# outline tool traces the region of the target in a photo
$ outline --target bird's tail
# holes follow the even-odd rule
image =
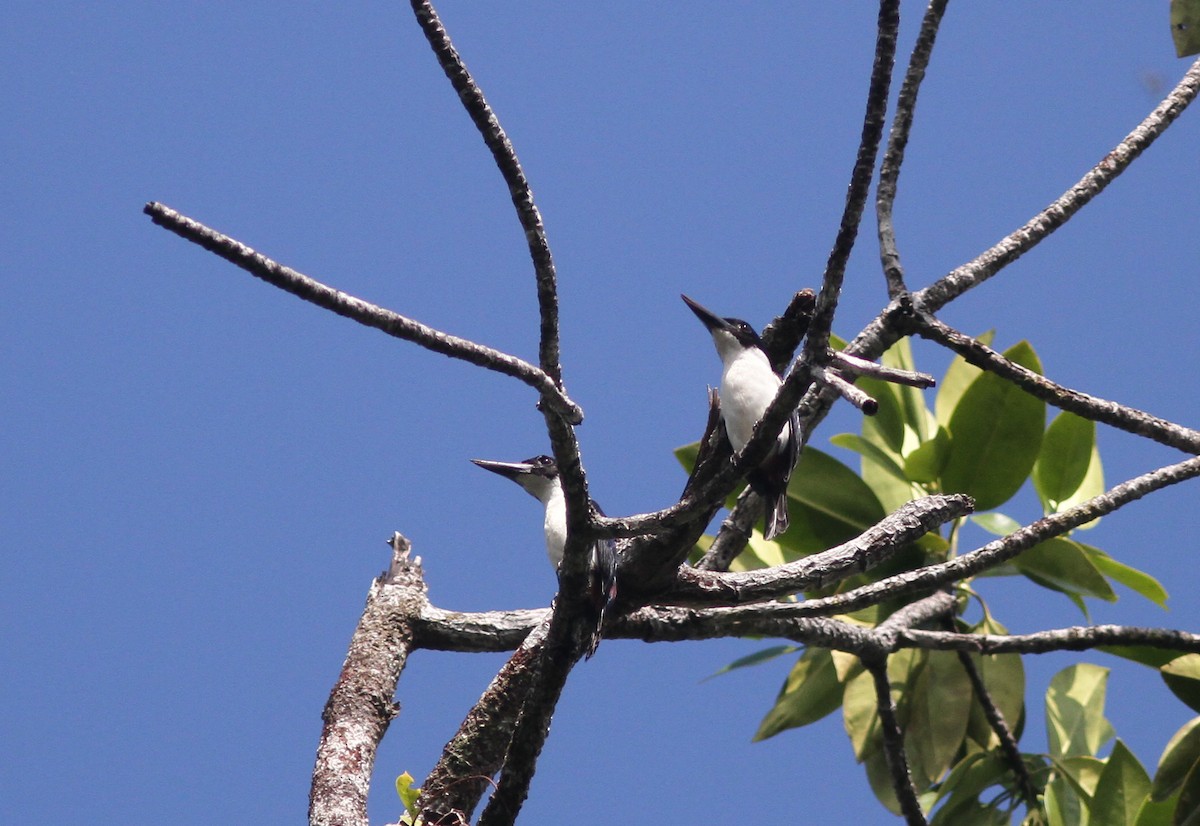
[[[594,548],[590,568],[590,590],[596,618],[584,659],[590,659],[595,653],[602,638],[604,625],[609,611],[615,603],[618,591],[617,576],[617,555],[614,541],[599,541]]]
[[[789,526],[788,503],[786,488],[773,497],[773,501],[768,500],[769,510],[767,511],[764,538],[770,541],[785,532]]]

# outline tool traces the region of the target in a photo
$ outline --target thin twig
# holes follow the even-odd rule
[[[890,367],[838,351],[833,350],[829,352],[832,366],[841,371],[860,376],[866,376],[884,381],[923,389],[936,386],[936,379],[930,374]]]
[[[993,700],[980,672],[970,654],[964,651],[957,651],[958,659],[972,685],[975,696],[992,730],[998,739],[1004,760],[1016,779],[1022,797],[1031,811],[1036,809],[1038,794],[1021,754],[1016,738],[1002,712]]]
[[[926,11],[897,100],[896,110],[888,143],[880,169],[876,206],[881,263],[887,284],[889,297],[896,298],[907,292],[894,231],[893,210],[899,176],[914,116],[919,89],[925,75],[948,0],[932,0]]]
[[[512,145],[483,94],[458,54],[431,3],[420,0],[412,0],[411,4],[417,19],[443,70],[490,151],[509,189],[511,197],[526,238],[535,271],[540,317],[539,362],[543,371],[561,386],[560,348],[558,322],[558,303],[555,267],[540,212],[534,200],[530,186]]]
[[[1200,91],[1200,58],[1189,69],[1179,83],[1149,115],[1094,167],[1061,196],[1019,228],[973,260],[955,269],[938,281],[915,294],[914,302],[919,309],[933,313],[968,290],[982,283],[1032,248],[1066,222],[1121,174],[1186,108]]]
[[[545,372],[523,360],[474,342],[445,333],[383,308],[337,290],[270,259],[249,247],[159,203],[151,202],[142,210],[157,224],[221,257],[253,275],[304,300],[397,338],[414,342],[429,350],[516,378],[538,391],[543,399],[570,422],[582,422],[582,410],[570,400]]]
[[[840,396],[866,415],[874,416],[878,411],[878,402],[864,391],[847,381],[836,373],[823,368],[814,366],[808,369],[812,380],[821,385],[826,385],[833,388]]]

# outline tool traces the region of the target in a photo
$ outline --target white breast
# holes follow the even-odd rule
[[[725,359],[720,391],[722,416],[734,451],[742,450],[751,437],[754,428],[777,393],[782,381],[771,368],[766,356],[759,349],[751,348],[732,353],[729,358]],[[780,438],[780,445],[786,444],[787,430],[786,426]]]
[[[544,502],[545,508],[544,529],[548,556],[553,566],[557,569],[563,558],[566,536],[566,514],[565,499],[560,484],[554,484]]]

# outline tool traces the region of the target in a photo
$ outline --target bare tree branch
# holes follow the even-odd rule
[[[354,632],[343,668],[327,702],[322,716],[324,723],[314,767],[309,806],[309,819],[311,826],[367,826],[366,802],[377,746],[398,710],[393,700],[396,686],[413,644],[413,623],[426,603],[426,588],[419,558],[409,559],[410,542],[398,533],[392,539],[393,555],[390,568],[372,583],[362,617]]]
[[[529,786],[536,770],[536,764],[548,734],[552,716],[570,671],[582,656],[584,644],[577,618],[565,604],[561,591],[552,613],[545,643],[538,657],[532,681],[521,708],[496,789],[486,805],[479,822],[480,826],[510,826],[515,820],[528,794]]]
[[[160,203],[150,202],[143,210],[155,223],[221,257],[253,275],[304,300],[397,338],[414,342],[429,350],[516,378],[539,392],[542,399],[569,421],[582,422],[582,411],[545,372],[523,360],[474,342],[445,333],[335,289],[274,261],[243,244],[183,215]]]
[[[540,329],[539,361],[542,371],[561,387],[561,376],[557,289],[555,267],[540,213],[534,201],[532,191],[512,145],[487,101],[457,52],[431,3],[420,0],[412,0],[411,5],[418,21],[443,70],[490,151],[509,189],[517,215],[525,234],[535,271],[541,324]]]
[[[960,494],[947,496],[937,495],[909,502],[854,539],[826,551],[775,567],[735,573],[722,573],[685,568],[680,569],[676,586],[655,601],[662,604],[709,605],[732,605],[771,600],[838,582],[854,574],[868,570],[890,558],[896,551],[915,541],[935,527],[970,513],[974,506],[971,498]]]
[[[888,144],[880,169],[876,206],[881,263],[887,284],[889,297],[894,299],[907,292],[896,241],[892,214],[900,171],[914,116],[919,89],[925,75],[948,0],[932,0],[927,8],[898,97]]]
[[[899,0],[881,0],[878,17],[876,46],[860,143],[852,173],[840,226],[828,260],[805,345],[804,353],[809,364],[820,364],[829,346],[829,337],[843,281],[846,265],[855,242],[869,190],[885,122],[899,23]]]
[[[531,632],[548,618],[550,612],[548,608],[505,611],[467,612],[450,611],[427,604],[413,623],[415,647],[428,650],[467,652],[497,652],[513,650],[523,643]]]
[[[761,336],[764,350],[767,352],[772,368],[781,375],[794,356],[796,350],[807,332],[815,306],[815,294],[811,289],[805,288],[795,293],[784,312],[765,326]]]
[[[1116,625],[1101,625],[1057,629],[1019,635],[998,635],[958,633],[942,631],[906,630],[899,640],[900,647],[913,647],[935,650],[950,650],[984,654],[1014,653],[1021,654],[1037,654],[1068,650],[1075,651],[1089,650],[1102,646],[1140,646],[1200,654],[1200,635],[1178,630]]]
[[[941,344],[962,356],[966,361],[1012,382],[1030,394],[1059,408],[1073,413],[1193,454],[1200,453],[1200,432],[1171,422],[1134,408],[1086,394],[1058,384],[1030,370],[1007,359],[978,340],[953,329],[928,314],[920,314],[913,318],[912,323],[916,332],[923,337]]]
[[[493,776],[502,766],[522,704],[525,699],[543,649],[550,622],[550,611],[544,610],[540,623],[533,627],[516,652],[501,669],[444,748],[441,757],[426,779],[417,805],[427,823],[456,823],[456,817],[467,823]]]
[[[931,374],[885,366],[835,350],[830,353],[832,366],[841,371],[857,376],[866,376],[889,382],[923,389],[935,386],[937,382]]]
[[[809,368],[811,379],[818,384],[829,386],[843,398],[866,415],[874,416],[878,411],[878,402],[868,394],[834,372],[815,366]]]
[[[1057,536],[1111,512],[1154,491],[1200,476],[1200,456],[1172,465],[1166,466],[1124,482],[1099,495],[1065,511],[1044,517],[1004,537],[947,562],[901,573],[841,594],[807,601],[801,605],[779,607],[794,610],[797,616],[825,615],[852,611],[906,594],[935,589],[996,566],[1050,537]]]
[[[919,309],[928,312],[935,312],[946,304],[994,275],[1001,269],[1031,249],[1065,223],[1127,168],[1186,108],[1200,91],[1200,60],[1196,60],[1179,83],[1151,113],[1091,170],[1065,193],[1019,228],[973,260],[955,269],[938,281],[915,294],[914,302]]]

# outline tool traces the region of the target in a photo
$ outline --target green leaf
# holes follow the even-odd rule
[[[923,389],[896,384],[891,386],[900,404],[904,423],[915,435],[920,443],[930,438],[932,419],[925,403]],[[910,339],[906,337],[897,341],[883,354],[880,360],[883,365],[909,371],[916,371],[915,362],[912,354]]]
[[[1177,800],[1173,799],[1162,801],[1146,800],[1138,814],[1134,826],[1172,826]]]
[[[1176,732],[1165,747],[1159,761],[1153,783],[1151,794],[1154,800],[1164,800],[1176,794],[1183,785],[1188,773],[1194,770],[1200,763],[1200,718],[1193,718]]]
[[[1050,755],[1057,758],[1094,755],[1115,735],[1111,725],[1104,716],[1104,707],[1108,669],[1082,662],[1062,670],[1055,675],[1046,694],[1046,721]]]
[[[1172,36],[1177,56],[1181,58],[1195,54],[1200,53],[1200,0],[1171,0],[1170,11],[1170,23]]]
[[[1008,516],[998,512],[972,515],[969,520],[978,525],[989,533],[998,536],[1006,536],[1020,529],[1020,523]]]
[[[1014,495],[1031,472],[1039,451],[1045,424],[1045,403],[993,374],[985,373],[977,378],[962,395],[951,417],[948,428],[952,437],[950,454],[942,475],[943,489],[947,492],[963,492],[975,497],[977,511],[989,510],[1002,504]],[[1008,359],[1040,374],[1041,366],[1031,346],[1021,341],[1004,353]]]
[[[1117,561],[1098,549],[1082,543],[1077,543],[1100,572],[1108,578],[1125,586],[1161,607],[1166,608],[1168,594],[1163,586],[1153,577],[1148,574]]]
[[[1059,504],[1059,511],[1065,511],[1101,494],[1105,491],[1105,487],[1103,467],[1098,448],[1093,447],[1090,463],[1083,480],[1078,489]],[[1076,530],[1090,530],[1100,523],[1100,517],[1079,526]]]
[[[905,427],[903,409],[894,389],[890,383],[868,377],[860,377],[856,383],[858,387],[876,400],[878,407],[875,416],[864,416],[862,422],[862,431],[865,438],[898,455],[902,452],[905,434]]]
[[[1040,452],[1033,470],[1034,487],[1044,503],[1048,504],[1047,513],[1055,512],[1059,504],[1075,493],[1081,485],[1088,470],[1095,447],[1095,425],[1093,421],[1064,411],[1053,420],[1044,435]]]
[[[1103,768],[1101,761],[1091,757],[1077,757],[1053,761],[1054,770],[1045,790],[1044,804],[1050,826],[1084,826],[1087,822],[1087,804],[1090,800],[1097,780]]]
[[[1011,731],[1018,734],[1024,715],[1025,675],[1023,661],[1019,654],[980,655],[973,654],[971,658],[985,685],[992,701],[1003,717]],[[973,740],[988,749],[998,748],[1000,739],[993,730],[976,696],[971,705],[968,731]]]
[[[823,718],[836,710],[842,701],[843,687],[838,679],[830,652],[826,649],[808,648],[793,667],[773,707],[763,719],[753,739],[757,741],[767,739],[782,731],[807,725]]]
[[[737,659],[705,678],[705,680],[711,679],[739,669],[758,665],[800,650],[800,646],[788,645],[780,645],[767,648]]]
[[[1096,597],[1114,603],[1117,598],[1110,585],[1080,545],[1063,537],[1053,537],[1038,544],[1014,558],[1013,564],[1020,572],[1039,585],[1071,595]]]
[[[1200,821],[1200,770],[1194,767],[1187,773],[1180,790],[1179,797],[1173,823],[1179,826],[1196,826]]]
[[[886,515],[881,504],[859,475],[832,456],[807,446],[802,452],[788,488],[788,498],[855,527],[860,532],[873,525]]]
[[[1067,758],[1053,759],[1052,762],[1055,772],[1063,777],[1070,785],[1072,789],[1086,801],[1090,801],[1094,796],[1105,762],[1093,756],[1076,756]]]
[[[1186,654],[1172,660],[1160,668],[1163,681],[1176,696],[1190,708],[1196,711],[1200,711],[1200,654]]]
[[[876,712],[876,698],[873,678],[869,671],[864,670],[845,681],[843,699],[843,723],[850,740],[857,761],[863,763],[869,755],[879,749],[880,739],[878,716]]]
[[[419,787],[412,786],[414,779],[407,771],[396,778],[396,786],[397,792],[406,811],[411,816],[416,816],[416,803],[421,791]]]
[[[699,441],[677,447],[673,452],[675,456],[685,470],[690,473],[694,468],[699,449]]]
[[[1097,650],[1135,662],[1157,670],[1166,664],[1184,655],[1178,651],[1142,646],[1099,646]]]
[[[920,444],[905,460],[904,472],[909,479],[923,483],[931,483],[939,479],[949,456],[951,442],[949,432],[943,427],[939,426],[934,437]]]
[[[1089,810],[1089,826],[1134,826],[1138,814],[1149,795],[1151,784],[1148,774],[1137,759],[1118,738],[1103,770]]]
[[[872,462],[882,470],[908,486],[908,479],[904,470],[897,461],[894,455],[861,436],[849,433],[842,433],[831,437],[830,442],[836,446],[845,448],[860,454],[864,460]]]
[[[883,749],[878,749],[867,756],[863,761],[870,787],[877,800],[891,813],[897,815],[901,814],[900,804],[896,797],[891,773]]]
[[[928,809],[944,798],[945,802],[936,812],[930,822],[930,826],[955,826],[972,816],[980,805],[979,796],[986,789],[1003,784],[1009,774],[1007,764],[996,754],[976,751],[968,754],[954,766],[929,804]]]
[[[903,691],[907,695],[908,717],[905,729],[905,746],[914,780],[928,784],[940,778],[953,765],[965,737],[973,698],[971,683],[956,654],[945,651],[933,651],[928,654],[924,667],[917,672],[917,680],[904,683]]]
[[[947,426],[961,397],[966,390],[982,373],[980,369],[970,364],[961,356],[957,356],[952,362],[939,384],[935,402],[936,420],[939,425]],[[988,330],[975,338],[984,345],[990,345],[995,335],[995,330]]]
[[[863,480],[874,493],[882,505],[888,512],[892,512],[909,501],[924,493],[915,490],[912,483],[906,480],[901,480],[882,468],[874,462],[864,459],[861,463],[861,475]]]

